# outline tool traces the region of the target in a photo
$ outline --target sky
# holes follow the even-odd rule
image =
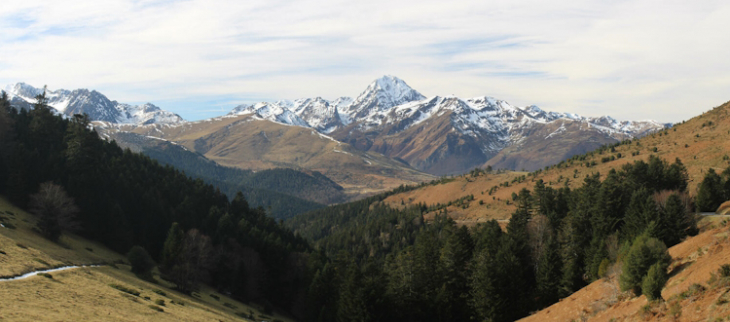
[[[149,0],[4,0],[0,6],[0,85],[23,81],[37,87],[95,89],[114,100],[127,103],[150,102],[192,121],[224,114],[238,104],[321,96],[326,99],[359,95],[371,81],[384,75],[395,75],[426,96],[453,95],[461,97],[492,96],[518,106],[536,105],[545,110],[593,116],[609,115],[624,120],[654,119],[663,122],[677,122],[692,117],[730,100],[730,1],[615,0],[549,1],[427,1],[370,0],[366,1],[193,0],[189,1]]]

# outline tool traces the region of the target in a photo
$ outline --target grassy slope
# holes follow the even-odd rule
[[[376,153],[362,152],[346,144],[328,138],[310,129],[300,127],[283,125],[268,121],[254,119],[249,116],[239,116],[194,122],[175,127],[159,126],[150,126],[133,128],[121,127],[122,130],[130,130],[135,133],[159,137],[179,143],[189,149],[200,153],[222,165],[247,169],[260,170],[281,167],[319,171],[345,188],[346,193],[353,198],[391,189],[403,184],[411,184],[434,179],[433,176],[423,173]]]
[[[707,169],[711,167],[720,172],[730,165],[730,161],[723,159],[725,155],[730,155],[730,102],[667,130],[667,135],[650,135],[639,140],[640,146],[635,144],[618,146],[615,153],[597,154],[582,162],[577,162],[564,168],[554,168],[548,171],[544,171],[535,177],[529,177],[525,182],[512,184],[508,187],[501,187],[492,196],[488,195],[489,188],[518,174],[483,175],[477,178],[460,177],[448,185],[438,186],[429,186],[416,190],[391,196],[385,201],[394,206],[400,206],[402,199],[406,205],[410,202],[425,202],[429,205],[439,203],[444,203],[471,194],[475,197],[468,209],[448,207],[449,215],[466,224],[493,219],[507,219],[514,210],[514,205],[507,205],[506,201],[511,199],[511,194],[525,188],[532,190],[535,184],[533,180],[542,179],[549,186],[556,188],[563,186],[566,178],[570,179],[570,186],[574,188],[581,186],[586,175],[597,172],[605,175],[609,170],[637,160],[646,160],[653,154],[671,163],[678,157],[687,167],[690,180],[689,187],[690,194],[695,194],[697,185],[701,182]],[[619,152],[623,157],[607,163],[600,162],[603,157],[617,156]],[[598,164],[593,167],[584,167],[585,161],[594,161]],[[636,157],[630,154],[637,151],[641,152]],[[478,205],[481,199],[485,205]],[[657,152],[652,152],[656,146]]]
[[[235,314],[253,311],[258,320],[273,320],[290,321],[290,319],[277,315],[268,318],[255,307],[249,306],[217,293],[205,286],[192,297],[172,290],[170,285],[162,280],[158,285],[141,280],[131,273],[129,265],[119,264],[115,267],[80,268],[52,273],[52,279],[40,276],[35,276],[22,280],[0,282],[0,320],[27,321],[248,321]],[[59,244],[49,242],[33,231],[34,221],[31,216],[0,198],[0,222],[14,229],[0,227],[0,248],[5,254],[0,253],[0,276],[14,276],[33,271],[59,266],[119,262],[125,258],[101,245],[74,235],[64,234]],[[108,284],[118,284],[140,291],[140,297],[130,295],[113,288]],[[160,299],[164,301],[163,312],[158,312],[148,306]],[[158,295],[152,290],[162,290],[166,295]],[[209,295],[215,293],[219,301]]]
[[[716,273],[721,265],[730,263],[730,227],[725,216],[712,216],[716,218],[704,218],[700,225],[705,231],[694,237],[690,237],[681,243],[670,248],[669,252],[673,259],[670,269],[670,278],[662,292],[662,297],[668,301],[647,307],[648,302],[645,296],[630,298],[619,291],[616,275],[596,281],[561,301],[521,320],[527,322],[536,321],[726,321],[730,313],[730,294],[727,293],[730,287],[709,283],[712,273]],[[692,296],[684,297],[679,294],[688,290],[691,285],[696,283],[702,285],[707,289]]]

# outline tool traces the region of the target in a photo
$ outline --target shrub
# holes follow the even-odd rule
[[[37,258],[33,258],[33,260],[45,266],[49,266],[51,265],[47,262],[41,259]]]
[[[598,273],[598,277],[601,278],[606,276],[609,268],[610,268],[611,263],[609,259],[604,258],[601,262],[599,266]]]
[[[681,317],[682,312],[682,308],[678,301],[675,301],[670,305],[669,310],[669,315],[677,319],[680,317]]]
[[[161,308],[157,306],[153,305],[149,305],[148,307],[156,311],[160,312],[164,312],[164,309]]]
[[[51,279],[53,279],[53,276],[51,274],[45,273],[38,273],[37,275],[45,277]]]
[[[166,292],[163,291],[158,289],[154,289],[153,292],[159,295],[163,296],[167,296]]]
[[[138,275],[149,275],[155,264],[151,257],[143,247],[139,246],[133,246],[127,254],[127,258],[132,266],[132,272]]]
[[[723,264],[718,271],[721,277],[725,278],[730,277],[730,264]]]
[[[155,305],[156,304],[160,306],[165,306],[165,301],[162,299],[158,299],[155,301]]]
[[[224,303],[224,306],[234,310],[238,308],[234,305],[229,303]]]
[[[667,278],[666,268],[663,263],[658,262],[651,266],[647,274],[643,279],[641,288],[644,295],[651,301],[662,299],[661,295],[661,291],[667,281],[668,277]]]
[[[623,266],[623,271],[620,277],[620,284],[622,291],[631,290],[637,295],[642,294],[642,281],[647,274],[652,265],[659,264],[665,271],[671,259],[664,244],[656,238],[650,238],[646,232],[636,238],[632,244],[626,256]]]
[[[109,284],[109,286],[116,289],[121,291],[135,296],[139,296],[140,294],[140,292],[124,286],[117,284]]]
[[[220,297],[214,294],[210,294],[210,297],[214,298],[215,300],[220,301]]]
[[[680,299],[686,299],[692,297],[693,297],[702,293],[705,291],[705,287],[699,284],[695,283],[690,286],[687,290],[679,294]]]

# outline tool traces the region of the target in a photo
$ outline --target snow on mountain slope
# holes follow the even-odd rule
[[[133,124],[137,125],[154,124],[178,124],[185,121],[180,116],[174,113],[162,110],[158,107],[149,103],[138,105],[123,104],[110,100],[104,95],[94,90],[78,89],[72,91],[61,89],[57,90],[46,90],[46,96],[48,100],[48,105],[63,115],[70,116],[76,114],[88,114],[91,120],[122,124]],[[35,96],[43,93],[43,89],[34,87],[23,82],[5,86],[4,90],[8,95],[12,104],[22,108],[27,108],[36,102]]]
[[[536,123],[545,124],[561,120],[577,121],[608,135],[618,137],[643,135],[647,132],[664,128],[665,125],[654,121],[618,121],[608,116],[596,117],[585,117],[571,113],[561,113],[545,111],[534,105],[523,107],[516,107],[505,101],[486,96],[466,99],[451,96],[445,97],[436,96],[427,98],[407,85],[403,80],[393,76],[384,76],[372,82],[357,98],[342,97],[330,102],[319,97],[294,100],[284,100],[273,103],[258,103],[254,105],[242,105],[235,108],[230,115],[255,113],[266,119],[286,124],[310,127],[322,133],[329,133],[354,123],[359,131],[395,126],[395,133],[400,132],[429,119],[450,112],[454,129],[465,135],[476,137],[489,133],[497,139],[490,141],[491,150],[499,150],[505,146],[515,144],[521,141],[525,131]],[[503,142],[496,146],[494,142]]]
[[[309,127],[307,123],[288,108],[294,107],[293,106],[291,101],[278,101],[280,102],[270,103],[263,102],[250,105],[243,104],[238,106],[231,111],[228,115],[241,115],[254,114],[264,119],[283,124]]]

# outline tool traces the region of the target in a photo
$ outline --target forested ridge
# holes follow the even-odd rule
[[[622,285],[638,294],[651,266],[665,274],[668,263],[665,247],[677,244],[684,237],[697,232],[693,201],[687,194],[687,173],[680,159],[671,163],[651,156],[648,161],[636,161],[604,174],[595,173],[584,178],[582,186],[576,189],[565,187],[555,189],[536,179],[533,190],[524,189],[514,198],[517,205],[505,232],[495,220],[471,228],[459,227],[440,209],[432,222],[424,222],[423,215],[434,207],[424,204],[396,209],[382,203],[388,194],[317,210],[288,220],[287,225],[313,243],[313,247],[332,259],[316,270],[309,297],[317,302],[311,306],[323,308],[318,312],[310,312],[309,320],[326,321],[344,321],[347,315],[354,321],[512,321],[549,305],[607,274],[615,266],[630,265],[635,275],[622,277]],[[656,292],[659,277],[653,276],[644,292]],[[729,181],[726,175],[719,185]]]
[[[343,202],[346,198],[343,188],[319,172],[306,173],[292,169],[281,168],[258,171],[247,170],[222,166],[197,153],[190,152],[168,142],[165,142],[152,147],[144,145],[142,152],[163,164],[172,166],[195,178],[199,178],[220,188],[223,193],[233,197],[238,191],[242,191],[251,205],[264,207],[270,215],[278,219],[286,219],[315,209],[322,208],[328,204]],[[116,134],[117,135],[138,135],[132,133]]]
[[[149,157],[119,148],[116,143],[103,140],[90,128],[88,118],[81,115],[66,119],[54,114],[42,94],[32,109],[19,111],[10,107],[4,92],[0,102],[0,194],[6,195],[15,204],[36,213],[30,196],[37,196],[40,187],[61,186],[78,207],[78,234],[103,243],[118,252],[125,253],[134,245],[139,245],[152,255],[166,275],[185,291],[195,290],[197,282],[206,282],[221,291],[245,301],[255,301],[269,308],[277,306],[295,314],[303,311],[303,293],[308,283],[307,259],[308,243],[272,218],[267,217],[264,209],[251,207],[240,192],[231,200],[219,190],[172,167],[162,165]],[[42,233],[46,226],[39,226]]]

